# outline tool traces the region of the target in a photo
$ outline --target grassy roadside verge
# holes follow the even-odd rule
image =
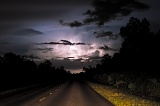
[[[94,83],[88,82],[88,85],[101,95],[112,103],[116,106],[160,106],[160,101],[159,103],[154,101],[147,100],[139,97],[127,94],[125,94],[119,91],[118,89],[114,89],[108,86],[103,85]]]

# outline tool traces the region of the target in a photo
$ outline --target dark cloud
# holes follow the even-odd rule
[[[36,43],[34,44],[41,45],[47,44],[50,45],[57,45],[62,43],[56,42],[46,42],[44,43]]]
[[[149,6],[144,3],[141,2],[137,0],[94,0],[92,4],[95,8],[94,10],[89,10],[84,14],[90,17],[86,19],[85,18],[84,23],[96,22],[98,25],[102,25],[106,22],[109,22],[110,20],[114,20],[118,17],[127,16],[131,14],[133,12],[139,10],[137,11],[141,10],[145,10],[149,8]]]
[[[72,45],[72,43],[70,41],[66,40],[60,40],[63,44],[68,45]]]
[[[108,37],[112,37],[113,36],[113,32],[109,31],[105,32],[99,32],[101,33],[97,32],[94,32],[95,35],[97,35],[96,38],[110,36]]]
[[[105,51],[119,51],[106,45],[103,46],[99,47],[99,49],[101,49]]]
[[[111,21],[109,20],[114,20],[121,17],[128,16],[133,12],[136,11],[145,10],[149,9],[149,7],[148,5],[137,0],[94,0],[92,3],[92,5],[94,9],[90,10],[89,10],[85,13],[83,14],[87,16],[87,18],[82,21],[75,21],[67,23],[65,23],[62,21],[63,22],[62,25],[67,25],[73,27],[77,27],[88,24],[93,23],[95,23],[100,26],[103,25],[104,25],[104,23]]]
[[[15,32],[14,35],[23,36],[35,36],[45,34],[42,32],[38,31],[31,28],[25,28],[27,29],[22,29]]]
[[[73,43],[67,40],[61,40],[58,42],[49,42],[41,43],[37,43],[35,44],[41,45],[45,44],[52,45],[89,45],[91,44],[82,43],[84,42]]]
[[[86,25],[82,23],[84,22],[75,21],[71,22],[67,22],[67,23],[62,20],[59,21],[61,25],[66,25],[70,27],[79,27],[84,25]]]
[[[12,25],[14,24],[1,24],[0,22],[0,36],[12,35],[23,36],[30,36],[43,35],[44,33],[40,31],[36,30],[32,28],[23,28],[21,25],[17,24]]]

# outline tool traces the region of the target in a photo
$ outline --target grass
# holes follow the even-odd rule
[[[102,96],[108,100],[116,106],[160,106],[160,102],[157,102],[149,100],[135,96],[123,93],[118,90],[119,89],[114,89],[108,86],[103,85],[94,83],[88,82],[89,86],[92,88]]]

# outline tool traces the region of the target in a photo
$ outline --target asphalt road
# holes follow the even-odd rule
[[[48,87],[39,89],[38,88],[30,91],[15,95],[15,96],[10,97],[0,100],[0,106],[115,106],[95,92],[82,81],[78,80],[71,80],[65,83],[65,84],[52,87]]]

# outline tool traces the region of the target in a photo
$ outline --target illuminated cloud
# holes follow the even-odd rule
[[[106,51],[119,51],[106,45],[105,45],[98,48]]]
[[[88,60],[91,61],[100,61],[102,57],[102,55],[101,55],[99,50],[97,50],[88,55]]]
[[[35,48],[32,50],[41,51],[43,52],[41,53],[46,53],[54,50],[52,49],[54,48],[48,48],[44,47],[46,48]]]

